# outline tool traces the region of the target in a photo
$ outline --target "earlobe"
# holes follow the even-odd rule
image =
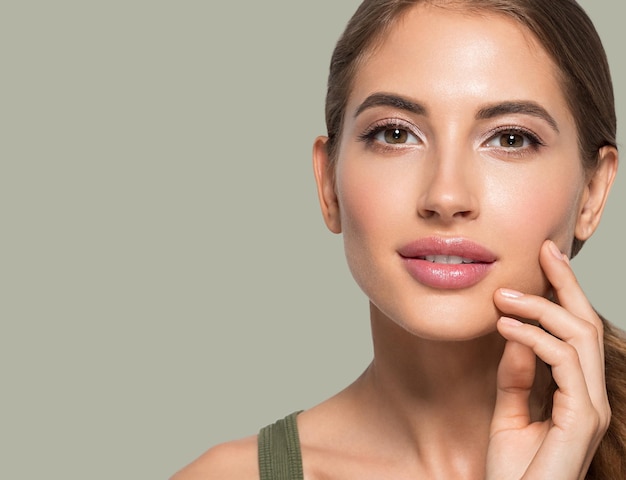
[[[576,226],[575,235],[577,239],[585,241],[591,236],[598,226],[610,190],[616,175],[618,164],[618,152],[616,148],[611,146],[606,146],[599,149],[599,160],[597,168],[593,172],[587,181],[585,194]]]
[[[334,169],[328,156],[327,147],[328,138],[324,136],[319,136],[315,141],[313,148],[313,164],[315,177],[317,185],[317,190],[320,204],[325,223],[331,232],[336,233],[341,233],[341,226],[339,206],[335,188]]]

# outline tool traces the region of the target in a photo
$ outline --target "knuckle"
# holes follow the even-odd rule
[[[612,417],[612,413],[610,405],[607,403],[604,412],[601,416],[600,427],[603,433],[607,431],[610,426]]]
[[[605,327],[604,323],[600,317],[596,315],[595,314],[593,324],[596,328],[597,331],[601,338],[604,336]]]
[[[577,350],[571,344],[563,343],[555,352],[557,359],[559,363],[568,363],[566,364],[575,363],[579,363],[579,358]]]
[[[594,324],[586,321],[581,323],[581,332],[584,337],[592,340],[597,342],[600,336],[600,333],[597,326]]]
[[[611,420],[611,410],[608,402],[598,410],[594,410],[594,414],[587,416],[588,425],[591,432],[595,432],[596,435],[599,434],[602,436],[606,433],[610,426]]]

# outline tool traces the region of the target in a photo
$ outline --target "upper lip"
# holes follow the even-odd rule
[[[485,247],[469,239],[456,237],[450,238],[435,236],[431,236],[418,239],[409,243],[398,249],[398,253],[405,258],[412,258],[414,259],[428,256],[439,255],[456,256],[471,260],[476,263],[491,263],[495,262],[497,258],[495,254]]]

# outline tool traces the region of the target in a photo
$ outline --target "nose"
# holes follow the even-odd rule
[[[479,213],[479,197],[480,183],[479,174],[473,164],[471,154],[464,154],[449,152],[425,161],[429,166],[425,168],[423,179],[424,183],[419,199],[418,214],[421,218],[435,220],[446,223],[455,221],[475,219]]]

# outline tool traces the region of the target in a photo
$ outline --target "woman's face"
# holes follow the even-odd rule
[[[494,331],[498,314],[492,299],[496,288],[505,287],[545,296],[549,289],[538,262],[539,247],[549,238],[568,254],[587,189],[580,161],[575,124],[565,101],[554,64],[533,36],[514,21],[495,15],[469,15],[435,7],[419,6],[409,12],[358,70],[348,103],[335,171],[335,194],[338,207],[334,229],[343,231],[347,260],[353,275],[377,311],[417,335],[433,339],[469,339]]]

